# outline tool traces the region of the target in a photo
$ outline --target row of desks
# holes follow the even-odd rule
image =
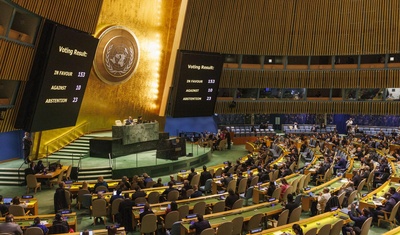
[[[51,227],[53,223],[54,217],[55,219],[55,214],[47,214],[43,215],[25,216],[14,216],[14,222],[17,224],[24,230],[32,225],[34,221],[34,218],[39,217],[42,223],[44,223],[47,227]],[[71,228],[75,230],[73,231],[77,231],[77,217],[75,212],[73,213],[64,215],[64,218],[68,223],[70,227]],[[5,217],[0,217],[0,223],[4,223],[5,221]]]

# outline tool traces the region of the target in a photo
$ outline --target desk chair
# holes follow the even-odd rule
[[[27,190],[27,194],[29,193],[30,189],[34,189],[34,193],[36,194],[38,187],[41,192],[41,183],[36,181],[38,180],[37,179],[34,174],[30,174],[26,176],[27,186],[26,185]]]
[[[296,222],[300,220],[301,212],[302,210],[300,205],[299,207],[295,208],[292,212],[289,217],[289,219],[288,223],[292,223]]]
[[[247,178],[244,178],[240,180],[238,187],[238,194],[241,195],[239,194],[244,194],[246,192],[247,182]]]
[[[155,191],[151,192],[148,195],[148,203],[150,204],[154,204],[159,203],[159,199],[160,195],[159,192]]]
[[[212,228],[208,228],[204,230],[199,234],[202,235],[215,235],[215,230]]]
[[[183,205],[178,207],[179,214],[179,218],[182,219],[186,218],[186,217],[189,213],[189,205]]]
[[[193,214],[196,214],[205,215],[206,203],[203,201],[199,201],[201,202],[197,202],[194,206],[193,210]]]
[[[140,225],[140,233],[142,234],[151,233],[154,235],[156,235],[157,225],[157,218],[155,214],[148,214],[143,217],[143,218]]]
[[[213,213],[217,213],[225,211],[225,201],[221,201],[217,202],[217,203],[213,205],[212,212]]]
[[[287,224],[288,219],[289,215],[289,211],[290,210],[286,209],[282,211],[279,216],[277,221],[273,219],[268,221],[267,222],[267,228],[269,227],[268,224],[268,222],[271,222],[272,227],[276,227],[281,226]]]
[[[42,229],[38,227],[30,227],[26,229],[24,233],[24,235],[44,235],[44,233]]]
[[[207,193],[211,192],[213,179],[207,179],[204,186],[200,186],[199,189],[201,191],[206,195],[207,195]]]
[[[238,199],[233,205],[231,209],[234,210],[234,209],[238,209],[243,207],[243,201],[245,200],[241,199]]]
[[[79,211],[82,205],[83,195],[85,195],[90,194],[89,190],[84,189],[80,189],[78,192],[77,199],[77,204]]]
[[[25,212],[25,209],[20,205],[10,205],[8,209],[9,209],[9,214],[11,214],[15,216],[25,216],[30,212]]]
[[[101,186],[97,186],[94,191],[94,192],[105,191],[103,192],[108,192],[109,191],[107,187],[103,185],[99,185]]]
[[[93,225],[94,223],[95,225],[95,221],[97,217],[103,218],[104,225],[106,223],[107,211],[107,202],[103,199],[92,200],[92,214],[94,221]]]
[[[316,235],[317,233],[318,228],[313,228],[309,230],[304,234],[307,235]]]
[[[330,231],[329,235],[340,235],[341,231],[342,228],[344,223],[343,224],[343,220],[340,220],[336,222],[332,227]]]
[[[247,190],[243,198],[241,195],[240,198],[244,199],[245,203],[245,206],[249,205],[248,204],[248,200],[252,198],[253,196],[253,190],[254,186],[250,186]]]
[[[264,216],[264,214],[260,213],[253,215],[250,219],[245,227],[247,227],[244,229],[248,232],[256,228],[262,227],[260,225]]]
[[[49,183],[50,183],[50,187],[53,187],[54,184],[58,184],[59,182],[63,181],[64,174],[65,170],[62,170],[59,175],[55,178],[50,180]]]
[[[164,231],[164,234],[167,230],[171,230],[174,223],[178,221],[179,221],[179,212],[177,211],[171,211],[165,216],[165,220],[163,217],[160,217],[162,226]]]
[[[237,217],[232,220],[233,226],[232,231],[232,235],[240,235],[242,234],[243,226],[243,222],[244,218],[242,217]]]
[[[363,225],[362,226],[360,235],[368,235],[370,228],[370,227],[372,223],[372,219],[374,218],[370,217],[363,223]]]
[[[349,195],[347,204],[349,205],[353,203],[354,200],[356,195],[357,195],[357,191],[354,191]]]
[[[217,229],[216,235],[231,235],[233,230],[233,223],[231,222],[225,222],[221,224],[220,224]]]
[[[192,186],[196,185],[199,186],[200,178],[200,174],[195,174],[197,175],[194,175],[190,183],[191,187]]]
[[[330,232],[331,228],[331,224],[327,224],[323,225],[320,229],[319,228],[318,235],[328,235]]]
[[[115,215],[119,213],[119,204],[125,199],[121,198],[116,198],[118,199],[114,199],[111,206],[111,211],[112,221],[115,223],[116,222],[115,217]]]
[[[170,191],[167,196],[167,201],[177,201],[179,197],[179,191],[177,190],[172,190],[174,191]]]
[[[396,203],[396,204],[393,208],[391,212],[381,211],[385,214],[383,215],[378,215],[378,227],[380,226],[380,222],[383,221],[388,222],[390,224],[390,228],[391,230],[393,226],[396,226],[396,215],[398,211],[400,205],[400,201]]]

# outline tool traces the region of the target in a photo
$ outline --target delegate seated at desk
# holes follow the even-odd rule
[[[5,219],[5,223],[0,223],[0,232],[4,233],[8,233],[18,235],[22,235],[23,233],[23,232],[20,226],[14,222],[14,217],[12,214],[8,214]]]

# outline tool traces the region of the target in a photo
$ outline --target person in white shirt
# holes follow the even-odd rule
[[[322,194],[321,192],[319,196],[318,197],[318,201],[317,210],[321,212],[322,211],[324,211],[326,204],[331,196],[330,191],[329,193],[329,188],[324,188]]]

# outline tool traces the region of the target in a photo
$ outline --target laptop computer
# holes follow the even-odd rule
[[[12,199],[13,198],[3,198],[3,203],[6,205],[11,205]]]

